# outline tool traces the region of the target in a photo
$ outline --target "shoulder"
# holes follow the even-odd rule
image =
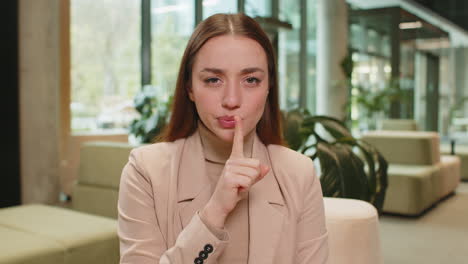
[[[150,158],[154,156],[161,157],[169,156],[175,151],[180,140],[176,140],[178,141],[170,142],[162,142],[144,145],[138,147],[133,149],[131,152],[131,156],[140,159]]]
[[[177,153],[178,150],[182,147],[184,143],[187,138],[181,138],[172,142],[161,142],[143,145],[133,149],[131,154],[135,157],[137,157],[140,159],[146,159],[150,158],[151,159],[155,157],[163,159],[165,158],[169,158]]]
[[[296,171],[300,172],[302,171],[309,172],[314,169],[313,163],[310,157],[286,147],[279,145],[269,144],[267,148],[273,163],[282,167],[285,169],[291,169],[292,171]]]
[[[321,184],[317,180],[313,162],[311,158],[301,153],[280,145],[271,145],[273,144],[267,146],[273,169],[280,185],[291,195],[301,197],[304,195],[316,184]]]
[[[133,163],[135,167],[141,170],[142,172],[147,171],[153,171],[159,168],[167,168],[170,164],[171,160],[177,155],[178,151],[182,146],[185,139],[180,139],[173,142],[162,142],[145,145],[134,148],[131,152],[129,158],[129,163]]]

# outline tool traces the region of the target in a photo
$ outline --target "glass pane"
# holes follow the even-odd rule
[[[152,76],[152,83],[155,87],[158,94],[163,100],[167,100],[169,96],[174,92],[180,61],[189,38],[194,28],[194,1],[178,0],[169,1],[165,0],[152,0],[151,4],[152,8],[152,65],[153,69]]]
[[[317,0],[312,0],[308,2],[307,17],[307,27],[308,25],[307,34],[307,54],[307,87],[303,87],[307,90],[307,96],[308,98],[307,103],[307,107],[311,114],[315,114],[316,104],[316,65],[317,43],[317,17],[316,13],[317,9]]]
[[[367,39],[368,40],[367,47],[367,51],[373,53],[377,53],[379,50],[380,52],[379,46],[380,46],[378,33],[376,31],[372,30],[368,30],[367,33],[368,34]]]
[[[133,109],[133,96],[140,87],[140,60],[139,56],[140,42],[140,26],[141,20],[140,1],[126,0],[100,1],[90,0],[71,0],[71,100],[72,132],[84,132],[104,130],[118,130],[123,132],[137,113]]]
[[[365,50],[365,39],[366,39],[363,35],[363,30],[361,26],[357,24],[351,24],[350,29],[350,40],[352,48],[359,50]]]
[[[271,0],[246,0],[245,3],[245,13],[250,16],[253,17],[259,16],[266,17],[270,17],[271,15]]]
[[[236,13],[237,11],[237,1],[235,0],[203,0],[203,18],[206,18],[214,14],[219,13]]]
[[[379,103],[378,98],[384,91],[389,89],[391,84],[390,81],[391,70],[389,58],[379,57],[363,53],[359,53],[355,52],[352,57],[354,63],[352,75],[352,88],[351,93],[352,95],[351,116],[353,123],[353,132],[372,130],[376,129],[376,119],[388,118],[389,105],[385,103]],[[382,108],[382,111],[375,110]]]
[[[299,59],[300,55],[300,16],[299,1],[295,0],[293,1],[281,1],[280,12],[280,19],[287,22],[292,23],[293,29],[289,30],[280,30],[279,35],[279,48],[278,53],[280,100],[280,105],[282,109],[291,109],[299,106],[300,85],[299,76],[300,72],[299,69],[300,63]]]

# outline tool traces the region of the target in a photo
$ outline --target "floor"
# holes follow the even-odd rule
[[[468,182],[462,182],[458,187],[455,194],[440,202],[433,208],[418,218],[410,218],[406,217],[385,215],[381,216],[380,221],[381,240],[385,264],[399,264],[410,263],[439,264],[443,263],[458,264],[468,264]]]

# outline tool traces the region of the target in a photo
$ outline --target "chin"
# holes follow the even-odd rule
[[[221,129],[223,128],[219,129],[215,133],[217,137],[226,142],[232,143],[231,142],[233,141],[234,131],[235,130],[227,129]]]

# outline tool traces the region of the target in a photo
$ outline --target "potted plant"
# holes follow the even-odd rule
[[[155,86],[147,85],[134,97],[134,105],[140,116],[140,117],[132,121],[129,132],[137,144],[151,143],[155,136],[159,134],[166,125],[169,119],[169,107],[173,98],[171,96],[168,100],[160,99],[156,96],[157,92]]]
[[[353,137],[342,121],[326,116],[312,116],[304,109],[296,109],[288,112],[283,112],[284,135],[289,147],[308,156],[313,160],[317,160],[320,167],[321,175],[320,179],[324,196],[359,199],[369,202],[375,206],[379,213],[382,211],[387,185],[387,172],[388,164],[381,154],[372,146]]]

